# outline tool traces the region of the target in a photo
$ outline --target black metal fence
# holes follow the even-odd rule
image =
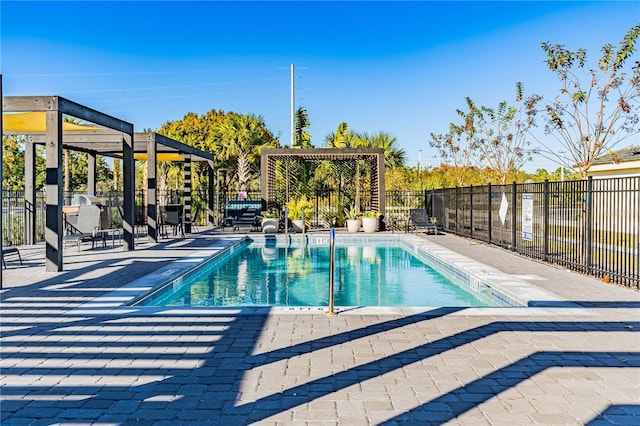
[[[44,191],[36,193],[35,205],[26,205],[23,191],[15,191],[3,190],[2,203],[2,218],[1,223],[2,227],[3,245],[23,245],[26,241],[26,216],[28,211],[35,211],[36,215],[36,239],[39,241],[44,241],[45,216],[45,200]]]
[[[34,208],[36,214],[35,235],[35,242],[43,242],[45,229],[45,207],[46,202],[45,191],[37,191],[35,206],[30,206],[25,202],[24,191],[15,191],[3,190],[2,205],[2,233],[4,245],[23,245],[27,243],[25,228],[27,221],[27,212]],[[114,191],[96,193],[96,197],[100,198],[100,205],[106,211],[107,221],[110,227],[119,227],[122,223],[122,217],[119,209],[123,204],[124,197],[122,192]],[[197,217],[192,217],[192,222],[199,225],[204,225],[206,221],[207,202],[206,195],[197,191],[192,193],[192,215],[197,213]],[[137,190],[134,198],[136,209],[136,225],[146,224],[145,201],[145,191]],[[158,191],[157,197],[159,205],[170,203],[184,203],[184,196],[182,191],[171,191]],[[75,195],[86,195],[78,192],[64,192],[63,197],[64,203],[63,210],[68,206],[73,205]],[[194,208],[199,205],[199,210]]]
[[[432,192],[433,215],[437,217],[444,230],[510,249],[523,255],[541,260],[636,289],[640,288],[639,247],[640,219],[640,177],[591,179],[579,181],[551,182],[440,189]]]
[[[477,186],[421,191],[386,191],[385,223],[405,223],[411,208],[426,208],[429,215],[437,218],[438,224],[446,231],[506,248],[526,256],[552,263],[629,287],[640,289],[639,245],[640,223],[640,177],[578,180],[576,181]],[[26,211],[23,191],[3,191],[2,220],[4,243],[25,244],[25,223]],[[323,192],[316,196],[312,227],[325,227],[330,225],[322,213],[340,208],[340,195]],[[221,192],[215,195],[214,206],[218,224],[224,218],[227,201],[237,199],[239,195],[251,200],[260,200],[260,192],[242,194]],[[115,225],[121,220],[116,208],[122,204],[122,193],[98,194],[108,211],[110,223]],[[44,192],[38,192],[35,207],[36,215],[36,241],[44,241]],[[182,193],[173,191],[157,197],[168,202],[182,202]],[[206,206],[206,194],[192,192],[193,205]],[[144,206],[144,193],[140,190],[136,194],[136,205]],[[202,225],[206,221],[206,207],[194,221]],[[65,197],[71,203],[73,193]]]

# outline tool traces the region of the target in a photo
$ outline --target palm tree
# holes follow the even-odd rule
[[[310,124],[307,111],[304,107],[300,107],[296,110],[294,119],[295,125],[294,142],[293,146],[296,148],[313,148],[310,135],[307,129],[309,128]]]
[[[358,139],[363,141],[361,146],[371,148],[380,148],[384,149],[385,165],[386,168],[400,167],[404,166],[406,159],[406,154],[405,150],[396,145],[397,139],[386,132],[382,131],[377,133],[371,134],[364,132],[358,134]]]
[[[240,191],[246,191],[251,177],[251,167],[252,159],[260,155],[262,147],[276,143],[278,142],[265,127],[262,116],[251,114],[246,114],[242,115],[229,113],[218,127],[221,136],[218,144],[216,150],[222,161],[224,161],[235,158],[237,162],[237,170],[238,186]]]
[[[362,140],[357,133],[352,132],[346,122],[340,122],[336,131],[328,134],[325,137],[328,147],[333,148],[366,148],[366,141]],[[354,203],[359,210],[360,206],[360,180],[361,176],[360,165],[361,167],[360,160],[355,161],[355,169],[352,177],[347,177],[347,180],[340,172],[340,185],[342,188],[345,184],[345,180],[348,181],[355,182],[355,186]]]
[[[357,144],[356,140],[356,134],[350,131],[348,124],[345,122],[341,122],[338,126],[337,130],[326,135],[325,140],[329,148],[355,148]]]

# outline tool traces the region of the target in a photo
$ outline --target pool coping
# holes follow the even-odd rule
[[[336,244],[351,243],[379,243],[384,242],[405,244],[430,260],[468,278],[472,284],[504,299],[519,302],[521,306],[464,308],[420,307],[393,307],[337,306],[334,311],[342,315],[433,315],[443,309],[451,310],[452,314],[463,310],[465,315],[507,314],[512,315],[531,314],[534,307],[540,313],[557,312],[557,309],[570,308],[573,314],[581,314],[584,309],[579,305],[522,279],[443,247],[432,241],[413,234],[370,235],[340,234],[336,238]],[[133,313],[172,312],[191,315],[204,312],[211,314],[215,312],[224,312],[235,315],[240,314],[262,315],[281,314],[322,314],[327,312],[327,306],[299,307],[205,307],[185,308],[130,305],[135,300],[200,265],[203,260],[248,240],[260,243],[291,244],[329,244],[328,234],[308,234],[232,236],[216,239],[215,243],[205,248],[201,248],[115,290],[73,309],[70,313],[79,315],[94,314]]]

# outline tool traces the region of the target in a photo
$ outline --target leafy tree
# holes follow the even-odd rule
[[[217,155],[226,160],[235,159],[237,163],[237,170],[238,188],[242,191],[246,191],[252,174],[251,165],[256,164],[263,147],[272,147],[277,146],[278,141],[266,127],[262,117],[252,114],[238,115],[240,114],[231,113],[226,116],[224,121],[219,125],[220,139],[219,144],[215,145]]]
[[[474,137],[474,130],[472,117],[460,112],[458,113],[464,118],[464,122],[461,126],[450,122],[449,132],[445,134],[437,134],[431,133],[430,146],[436,149],[442,161],[441,168],[446,166],[455,182],[455,186],[463,187],[469,185],[473,180],[477,173],[476,167],[480,162],[483,153],[478,148],[476,139]]]
[[[633,55],[640,30],[640,25],[636,25],[628,30],[617,48],[609,43],[601,48],[601,56],[594,67],[587,62],[587,49],[569,50],[563,45],[544,42],[541,46],[548,58],[545,62],[550,70],[558,77],[561,86],[559,95],[541,107],[545,124],[545,134],[552,135],[562,148],[561,150],[545,141],[538,141],[545,149],[542,153],[553,158],[565,167],[573,167],[568,161],[573,162],[581,177],[585,178],[595,159],[609,152],[621,142],[639,133],[640,64],[637,60],[625,69],[626,64],[633,61]],[[542,103],[542,97],[534,95],[528,105],[531,113],[538,113],[538,103]],[[568,154],[568,159],[559,153],[565,150]]]
[[[165,122],[158,131],[158,133],[207,152],[214,152],[213,142],[219,138],[213,130],[215,126],[224,120],[225,114],[223,111],[214,109],[200,116],[192,112],[186,113],[182,120],[177,120]],[[164,202],[169,201],[163,198],[170,187],[177,187],[176,182],[182,178],[180,164],[176,162],[157,162],[158,188],[161,198],[160,202]],[[205,184],[202,178],[207,165],[201,162],[194,162],[192,169],[192,177],[193,185],[196,189],[201,185]],[[213,164],[216,168],[221,167],[220,164]],[[172,186],[170,181],[175,182]]]
[[[564,178],[565,181],[580,180],[580,175],[572,170],[565,169],[563,174],[562,167],[558,167],[551,173],[543,168],[536,169],[536,171],[532,174],[528,174],[526,178],[528,178],[536,182],[542,182],[546,180],[552,182],[556,182],[560,181]]]
[[[308,116],[307,110],[303,107],[299,107],[296,111],[294,117],[295,130],[294,137],[294,141],[293,146],[296,148],[313,148],[313,145],[311,143],[311,137],[308,130],[307,130],[310,126],[310,122]]]
[[[414,189],[418,187],[415,177],[415,171],[408,167],[394,167],[392,168],[386,168],[385,173],[385,186],[386,190],[395,191],[405,191],[412,188]]]
[[[121,183],[121,177],[122,171],[121,173],[120,159],[114,157],[113,161],[113,165],[112,182],[113,184],[111,189],[115,191],[119,191],[123,189],[123,187]]]
[[[493,178],[499,184],[506,184],[510,176],[514,175],[526,162],[531,160],[531,150],[526,149],[530,146],[529,131],[535,122],[531,112],[526,113],[526,109],[519,105],[524,101],[523,86],[520,82],[516,84],[516,103],[520,106],[511,106],[505,101],[501,102],[496,109],[483,106],[478,107],[468,96],[466,99],[468,112],[457,111],[465,120],[465,130],[472,140],[472,146],[480,151],[480,161],[491,169]]]
[[[2,167],[3,177],[2,188],[9,190],[24,190],[24,184],[25,168],[23,142],[19,136],[4,136],[3,134],[2,141],[3,146]]]
[[[68,150],[68,154],[69,161],[69,191],[79,191],[86,190],[87,186],[88,172],[88,154],[86,153]],[[113,177],[113,173],[106,162],[105,158],[102,156],[96,156],[96,177],[98,188],[96,189],[108,189],[109,185],[108,183]]]
[[[3,189],[24,190],[25,164],[24,140],[22,136],[3,136],[3,156],[2,163],[4,180]],[[88,173],[88,154],[69,150],[67,154],[68,158],[68,174],[69,190],[86,190]],[[113,178],[112,172],[103,156],[96,156],[96,173],[98,184],[98,190],[110,189],[109,181]],[[36,170],[35,183],[36,189],[42,189],[45,184],[46,170],[44,154],[44,147],[36,146]]]
[[[239,187],[246,189],[254,173],[259,167],[258,163],[261,147],[266,146],[273,147],[278,146],[279,140],[267,129],[262,117],[251,114],[245,115],[213,109],[208,112],[199,116],[194,113],[187,113],[183,119],[165,123],[158,132],[159,133],[200,149],[215,154],[214,165],[215,169],[227,169],[227,176],[238,176]],[[205,182],[201,179],[203,165],[196,163],[193,169],[193,182]],[[175,175],[168,167],[163,173]],[[228,185],[233,182],[229,178]]]

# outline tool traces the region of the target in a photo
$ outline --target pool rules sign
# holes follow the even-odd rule
[[[522,239],[528,241],[533,241],[533,194],[522,194]]]

